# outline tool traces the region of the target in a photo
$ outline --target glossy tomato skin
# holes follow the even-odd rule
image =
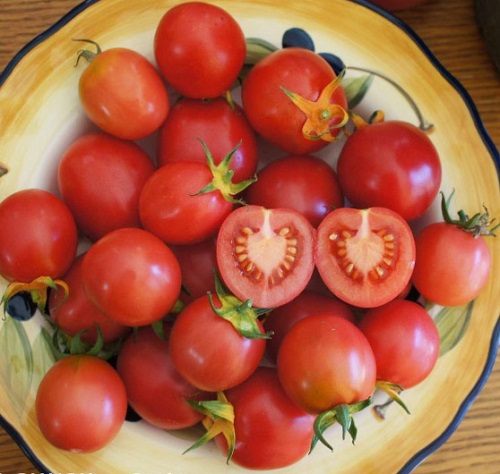
[[[258,180],[248,188],[245,195],[248,203],[269,208],[291,208],[301,213],[310,221],[313,226],[317,227],[323,218],[332,210],[338,207],[342,207],[344,203],[343,194],[340,188],[335,170],[322,159],[309,155],[288,155],[272,161],[258,172]]]
[[[124,382],[127,392],[129,404],[141,418],[153,425],[162,429],[173,430],[186,428],[194,425],[203,419],[203,415],[188,404],[185,400],[197,400],[208,398],[208,394],[204,394],[185,380],[174,367],[170,354],[168,339],[164,339],[157,335],[150,326],[140,328],[137,332],[129,336],[120,350],[117,361],[117,370]],[[166,330],[168,338],[168,328]]]
[[[58,166],[58,184],[62,197],[72,212],[81,232],[94,241],[111,231],[124,227],[140,227],[138,204],[140,193],[145,182],[154,171],[154,164],[145,151],[133,142],[122,140],[104,133],[91,133],[78,138],[65,152]]]
[[[282,388],[277,375],[276,369],[268,367],[259,367],[250,378],[238,386],[225,392],[227,399],[234,406],[235,420],[236,445],[231,461],[248,469],[276,469],[285,467],[297,462],[308,454],[313,436],[314,415],[308,413],[301,409],[291,401]],[[227,445],[224,439],[220,436],[215,439],[217,444],[223,451],[227,453]]]
[[[252,178],[256,172],[258,161],[257,139],[240,106],[235,102],[232,107],[225,98],[219,97],[211,100],[202,100],[182,98],[173,105],[165,122],[161,128],[158,139],[158,148],[157,159],[160,166],[172,161],[188,161],[207,162],[205,151],[199,140],[203,140],[212,154],[216,165],[241,142],[231,159],[230,169],[234,170],[233,182],[237,183]]]
[[[225,218],[233,210],[233,204],[227,201],[218,190],[203,194],[194,195],[212,181],[213,176],[209,168],[206,164],[198,162],[179,161],[169,163],[156,170],[143,187],[139,201],[139,213],[143,227],[156,235],[168,244],[179,245],[187,245],[201,242],[214,236]]]
[[[439,333],[433,320],[424,308],[415,302],[399,299],[390,302],[380,307],[368,310],[361,319],[358,326],[368,339],[375,355],[377,367],[377,379],[383,381],[400,385],[404,389],[408,389],[423,381],[430,374],[436,363],[439,355],[440,339]]]
[[[79,95],[83,109],[88,118],[102,130],[121,139],[132,140],[142,139],[150,135],[158,129],[168,115],[170,104],[167,88],[160,75],[152,64],[142,55],[132,50],[125,48],[113,48],[97,54],[81,75],[79,83]]]
[[[251,300],[254,307],[274,308],[289,302],[303,291],[309,282],[314,269],[314,258],[313,251],[316,234],[315,230],[306,218],[296,211],[289,209],[267,209],[260,206],[250,205],[236,209],[228,216],[220,228],[217,241],[217,261],[220,274],[225,284],[234,295],[242,301]]]
[[[423,229],[415,238],[416,246],[416,263],[412,278],[413,283],[422,296],[432,302],[445,306],[457,306],[465,304],[477,297],[486,284],[491,270],[491,254],[483,237],[475,237],[470,233],[464,231],[455,226],[442,222],[436,222]]]
[[[244,81],[242,87],[242,104],[248,119],[254,129],[264,138],[277,146],[286,153],[293,154],[310,154],[323,148],[329,143],[321,139],[312,140],[304,137],[302,133],[302,127],[306,121],[306,117],[283,91],[282,87],[311,101],[316,101],[319,97],[322,90],[336,78],[335,74],[327,62],[314,52],[300,48],[291,47],[275,51],[258,62],[252,69]],[[343,88],[339,86],[332,95],[331,102],[339,104],[345,109],[348,105]]]
[[[0,204],[0,275],[8,281],[30,282],[41,276],[48,276],[54,279],[58,278],[68,270],[72,263],[77,251],[78,239],[76,223],[67,205],[55,195],[47,191],[39,189],[26,189],[18,191],[4,199]]]
[[[298,406],[311,413],[319,414],[342,404],[348,405],[368,399],[373,394],[376,378],[376,366],[374,354],[368,341],[361,331],[351,322],[343,318],[329,314],[316,314],[300,320],[291,328],[284,338],[278,354],[277,368],[280,381],[286,393]]]
[[[176,301],[180,292],[181,282],[181,273],[179,264],[173,253],[159,238],[142,229],[124,228],[110,232],[93,244],[84,257],[82,265],[82,273],[84,288],[91,302],[109,317],[127,326],[140,326],[150,324],[166,316]]]
[[[235,329],[231,323],[215,313],[210,304],[209,296],[205,295],[195,300],[183,309],[176,319],[169,338],[171,356],[175,366],[181,375],[193,385],[204,391],[211,392],[222,391],[235,386],[247,379],[255,370],[259,364],[265,351],[266,340],[262,338],[256,338],[250,339],[243,336]],[[220,301],[214,296],[214,303],[216,307],[220,307]],[[262,326],[259,322],[262,335],[264,332]]]
[[[345,196],[354,207],[363,208],[379,206],[394,210],[408,221],[418,218],[428,209],[436,197],[440,187],[442,175],[441,162],[437,151],[430,138],[419,128],[409,123],[400,121],[387,121],[371,124],[357,129],[346,141],[340,154],[337,166],[338,179]]]
[[[232,85],[236,79],[245,60],[246,50],[245,38],[242,29],[233,17],[225,10],[217,6],[202,2],[187,2],[169,9],[161,19],[156,31],[154,41],[154,53],[160,71],[168,83],[181,95],[192,98],[212,98],[224,94]]]
[[[327,215],[318,228],[317,243],[315,251],[315,260],[318,271],[325,284],[338,298],[356,307],[365,308],[380,306],[399,296],[408,285],[415,265],[415,241],[409,225],[398,213],[386,208],[375,207],[367,209],[340,208]]]
[[[124,385],[116,371],[105,361],[96,357],[79,355],[65,357],[52,366],[42,380],[37,391],[35,407],[38,424],[43,434],[51,444],[61,449],[85,453],[94,452],[106,446],[118,433],[125,420],[127,408],[127,397]]]

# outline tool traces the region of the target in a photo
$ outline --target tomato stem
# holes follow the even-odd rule
[[[96,51],[94,52],[85,49],[81,49],[77,51],[77,59],[75,67],[79,64],[80,59],[83,58],[90,63],[94,60],[96,56],[102,52],[100,45],[96,42],[92,40],[88,39],[73,39],[73,41],[77,41],[81,42],[90,43],[96,47]]]

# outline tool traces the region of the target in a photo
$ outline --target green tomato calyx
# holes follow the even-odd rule
[[[81,49],[77,51],[77,60],[75,66],[79,64],[80,59],[83,58],[90,63],[94,60],[96,56],[102,52],[100,45],[96,42],[92,40],[88,39],[73,39],[73,41],[83,42],[91,44],[95,46],[96,50],[95,52],[85,49]]]

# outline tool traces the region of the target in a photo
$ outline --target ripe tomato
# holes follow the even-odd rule
[[[415,263],[415,244],[412,232],[405,220],[393,211],[379,207],[366,209],[342,208],[332,211],[322,222],[318,228],[316,255],[316,266],[327,287],[338,297],[348,303],[358,307],[368,308],[382,305],[396,297],[405,289],[410,279]]]
[[[187,2],[169,9],[161,19],[156,31],[154,41],[154,54],[160,71],[168,83],[180,94],[192,98],[211,98],[219,96],[226,92],[235,81],[243,65],[246,54],[246,43],[242,29],[233,17],[226,11],[220,7],[203,2]]]
[[[58,361],[49,370],[40,383],[36,397],[36,416],[40,429],[49,442],[60,449],[85,453],[97,451],[107,445],[118,433],[125,420],[127,408],[127,397],[125,387],[117,372],[104,360],[90,356],[68,356]]]
[[[170,104],[167,89],[160,75],[152,64],[144,56],[130,49],[117,47],[101,52],[99,47],[96,54],[88,52],[84,56],[89,59],[90,63],[82,73],[79,82],[79,95],[83,109],[88,118],[102,130],[122,139],[134,140],[147,137],[157,130],[163,122],[168,114]]]
[[[323,58],[311,51],[305,49],[291,47],[275,51],[256,64],[242,83],[242,103],[249,122],[260,135],[288,154],[308,154],[325,147],[338,133],[340,129],[336,127],[346,119],[347,98],[340,83],[334,83],[336,76],[329,64]],[[306,98],[308,111],[304,112],[292,100],[289,93],[294,94],[294,100],[302,103]]]
[[[217,259],[219,271],[224,282],[231,292],[242,301],[251,300],[254,306],[262,308],[272,308],[285,304],[300,294],[308,284],[314,269],[313,249],[315,240],[315,230],[306,218],[297,212],[289,209],[269,209],[259,206],[248,205],[232,212],[222,224],[217,238]]]
[[[173,105],[166,120],[159,133],[157,159],[160,166],[172,161],[196,161],[206,163],[206,156],[204,150],[199,141],[201,139],[207,144],[217,165],[226,156],[228,152],[241,142],[231,159],[230,169],[234,170],[233,180],[235,183],[252,178],[257,169],[258,155],[256,136],[238,104],[230,105],[225,98],[220,97],[210,100],[202,100],[183,98]]]
[[[328,314],[316,314],[303,319],[295,324],[284,337],[278,355],[277,368],[280,381],[286,393],[298,406],[311,413],[320,414],[339,405],[350,405],[367,399],[373,394],[376,378],[376,370],[375,357],[368,341],[361,331],[351,322],[344,318]]]
[[[405,389],[411,388],[425,379],[433,369],[439,356],[440,336],[434,321],[423,307],[416,303],[402,299],[398,299],[379,307],[368,310],[363,316],[358,326],[368,339],[375,355],[377,370],[377,379],[399,385]]]
[[[362,208],[379,206],[394,210],[407,220],[412,220],[422,215],[433,202],[439,190],[442,173],[439,155],[430,138],[419,128],[409,123],[398,121],[387,121],[374,123],[360,127],[346,140],[339,157],[337,168],[339,183],[346,197],[354,207]]]
[[[28,189],[18,191],[4,199],[0,204],[0,275],[8,281],[30,282],[39,277],[46,276],[56,279],[67,271],[75,258],[78,243],[77,228],[73,217],[67,205],[53,194],[47,191],[39,189]]]
[[[245,194],[247,203],[262,206],[268,208],[291,208],[304,215],[316,228],[327,213],[336,208],[344,206],[343,195],[339,185],[335,171],[322,159],[308,155],[289,155],[272,161],[259,171],[258,180],[247,189]]]
[[[286,394],[281,386],[275,369],[268,367],[259,367],[251,377],[236,387],[226,391],[227,400],[233,405],[235,417],[234,424],[236,439],[235,449],[231,460],[235,463],[248,469],[276,469],[288,466],[300,460],[308,454],[313,436],[314,415],[309,414],[293,403]],[[221,435],[214,439],[223,452],[227,452],[227,443]]]
[[[143,229],[124,228],[110,232],[92,245],[85,255],[82,265],[82,277],[85,290],[92,303],[108,316],[127,326],[138,326],[150,324],[166,316],[176,301],[180,292],[181,282],[180,266],[171,250],[157,237]]]
[[[71,210],[80,230],[92,240],[96,240],[112,230],[124,227],[140,227],[138,206],[139,196],[144,183],[154,170],[153,162],[146,153],[134,142],[125,141],[103,133],[91,133],[78,138],[66,151],[58,166],[58,182],[61,195]]]
[[[117,361],[117,370],[125,384],[130,405],[140,417],[152,425],[163,429],[172,430],[181,429],[195,425],[202,419],[203,415],[188,404],[185,400],[199,400],[203,398],[207,398],[207,394],[201,394],[199,390],[183,379],[173,365],[169,350],[169,344],[167,339],[163,339],[154,332],[151,326],[142,327],[135,333],[128,337],[120,350]]]

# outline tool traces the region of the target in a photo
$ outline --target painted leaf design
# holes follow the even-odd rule
[[[349,109],[352,109],[358,105],[362,100],[368,91],[373,81],[373,76],[372,74],[354,78],[343,78],[342,83],[347,98]]]
[[[34,341],[33,346],[33,358],[34,362],[33,377],[33,388],[36,390],[45,374],[55,362],[56,360],[48,342],[41,331],[40,331]]]

